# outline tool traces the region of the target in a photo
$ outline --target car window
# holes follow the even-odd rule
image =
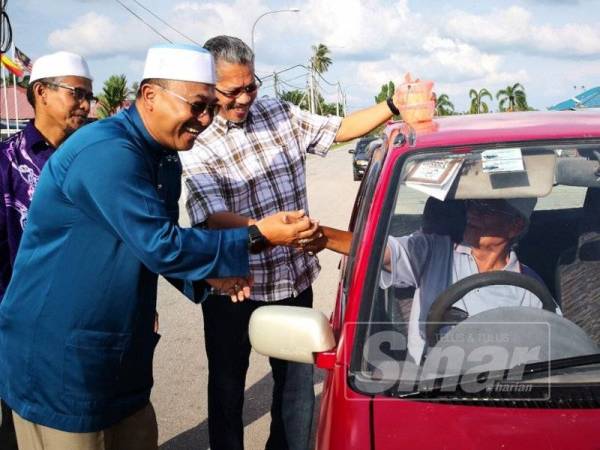
[[[357,249],[363,235],[367,217],[372,204],[372,200],[373,196],[385,157],[385,153],[382,147],[380,151],[376,152],[369,166],[359,189],[351,216],[349,230],[353,232],[353,237],[351,249],[342,272],[342,277],[343,281],[342,290],[341,308],[339,308],[339,313],[342,318],[345,312],[345,306],[347,299],[348,290],[352,283],[352,277]]]
[[[600,330],[581,312],[576,297],[585,293],[587,301],[600,303],[600,283],[579,277],[577,273],[600,272],[600,190],[598,154],[599,144],[569,142],[550,145],[533,144],[481,146],[455,152],[451,149],[423,152],[398,161],[387,199],[389,216],[381,218],[378,232],[380,244],[371,257],[371,265],[375,267],[373,281],[365,288],[350,370],[351,384],[361,392],[389,394],[395,396],[418,392],[424,386],[449,374],[460,378],[474,367],[467,358],[493,347],[499,351],[487,368],[516,366],[515,347],[522,336],[545,336],[536,355],[534,346],[527,347],[524,358],[546,360],[600,352]],[[508,227],[522,218],[514,211],[534,205],[529,221],[513,225],[518,234],[511,238],[504,271],[491,275],[503,277],[512,270],[519,280],[497,280],[487,286],[476,287],[456,298],[452,304],[441,309],[438,302],[442,294],[469,276],[479,274],[478,265],[463,238],[467,228],[471,234],[479,227],[491,228],[487,213]],[[471,330],[477,330],[481,339],[482,322],[487,316],[491,322],[486,342],[456,343],[451,339],[466,338]],[[579,349],[560,347],[565,342],[578,339]],[[435,328],[427,319],[439,312]],[[550,335],[550,324],[563,334]],[[498,363],[500,353],[511,357]],[[534,325],[525,321],[525,317],[533,318]],[[493,243],[494,231],[486,242]]]

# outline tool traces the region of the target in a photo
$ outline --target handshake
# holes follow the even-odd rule
[[[325,247],[326,240],[318,221],[308,217],[303,210],[287,212],[280,212],[256,221],[250,221],[249,225],[255,225],[266,240],[269,246],[275,246],[282,245],[297,248],[313,254],[321,250]],[[218,279],[207,279],[206,282],[221,293],[230,296],[233,302],[242,301],[249,297],[253,279],[249,278],[222,278]]]

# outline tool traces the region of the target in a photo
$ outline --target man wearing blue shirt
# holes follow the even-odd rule
[[[16,259],[12,278],[0,307],[0,395],[13,410],[20,448],[49,450],[56,449],[155,449],[157,445],[156,419],[149,400],[152,383],[152,356],[159,337],[153,330],[158,274],[174,278],[176,284],[188,286],[190,281],[214,279],[208,282],[241,301],[250,294],[244,279],[248,272],[248,251],[258,252],[270,245],[288,244],[313,234],[315,228],[301,211],[272,215],[249,227],[218,231],[180,228],[177,224],[181,166],[176,151],[191,148],[197,135],[210,123],[215,108],[214,67],[211,55],[197,46],[167,45],[149,49],[143,78],[135,105],[111,118],[84,127],[67,140],[45,166],[31,205],[29,219]]]

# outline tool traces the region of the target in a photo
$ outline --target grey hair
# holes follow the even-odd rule
[[[49,88],[53,90],[59,89],[51,84],[56,84],[61,82],[64,77],[60,76],[58,77],[49,77],[36,80],[30,83],[27,88],[26,93],[27,100],[34,109],[35,110],[36,103],[35,100],[34,87],[37,83],[46,84]]]
[[[221,35],[212,38],[205,42],[204,46],[213,56],[217,65],[221,60],[232,64],[253,65],[254,63],[254,54],[250,47],[240,39],[232,36]]]

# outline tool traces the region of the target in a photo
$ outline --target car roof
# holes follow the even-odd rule
[[[410,146],[410,151],[433,147],[465,146],[489,143],[565,139],[600,138],[600,109],[595,110],[575,111],[511,112],[436,117],[433,121],[419,124],[411,127],[402,121],[388,123],[385,133],[389,135],[397,129],[406,136],[413,135],[415,144]]]

